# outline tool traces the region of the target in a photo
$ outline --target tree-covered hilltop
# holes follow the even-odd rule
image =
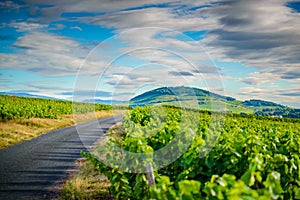
[[[128,102],[131,107],[153,105],[171,105],[187,107],[198,108],[202,110],[215,111],[223,111],[235,113],[244,113],[252,115],[262,116],[283,117],[296,118],[300,118],[300,114],[299,109],[292,108],[276,103],[268,101],[262,100],[254,99],[243,101],[236,100],[235,98],[221,95],[202,89],[182,86],[178,87],[163,87],[148,91],[137,96],[133,98]]]
[[[272,106],[276,107],[285,108],[285,106],[283,106],[283,105],[272,102],[262,100],[250,99],[252,100],[247,100],[241,103],[245,106],[253,106],[257,107],[266,106]]]

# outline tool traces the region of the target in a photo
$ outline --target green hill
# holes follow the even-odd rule
[[[128,102],[131,107],[153,105],[172,105],[180,107],[194,108],[198,108],[202,110],[215,111],[225,111],[235,113],[240,113],[253,114],[261,116],[286,117],[293,117],[299,118],[300,114],[299,109],[290,108],[286,106],[271,102],[262,100],[255,100],[239,101],[234,98],[213,93],[203,89],[180,86],[181,87],[163,87],[152,90],[139,95],[133,98]]]

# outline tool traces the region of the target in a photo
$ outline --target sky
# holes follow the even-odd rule
[[[109,100],[127,100],[145,91],[164,86],[190,86],[204,89],[241,100],[261,99],[300,108],[300,5],[300,1],[272,0],[225,0],[215,1],[203,0],[187,1],[154,0],[150,1],[140,0],[91,0],[87,1],[73,0],[64,1],[56,0],[27,0],[21,1],[0,1],[0,92],[20,92],[72,100],[100,99]]]

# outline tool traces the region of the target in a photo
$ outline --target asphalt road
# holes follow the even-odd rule
[[[25,141],[9,147],[0,150],[0,199],[52,199],[57,195],[57,191],[54,186],[57,185],[67,178],[71,171],[77,170],[79,166],[75,162],[80,157],[80,150],[88,150],[95,145],[98,139],[114,124],[122,120],[122,116],[115,116],[91,121],[74,126],[64,128],[49,132],[31,140]]]

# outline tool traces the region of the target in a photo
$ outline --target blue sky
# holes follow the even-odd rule
[[[68,99],[82,100],[95,98],[100,99],[127,100],[145,91],[163,86],[175,86],[186,85],[205,89],[242,100],[251,99],[262,99],[300,108],[300,55],[300,2],[280,0],[243,0],[203,1],[133,0],[119,1],[101,0],[81,1],[77,0],[63,1],[47,1],[27,0],[23,1],[0,1],[0,91],[13,92],[24,92]]]

